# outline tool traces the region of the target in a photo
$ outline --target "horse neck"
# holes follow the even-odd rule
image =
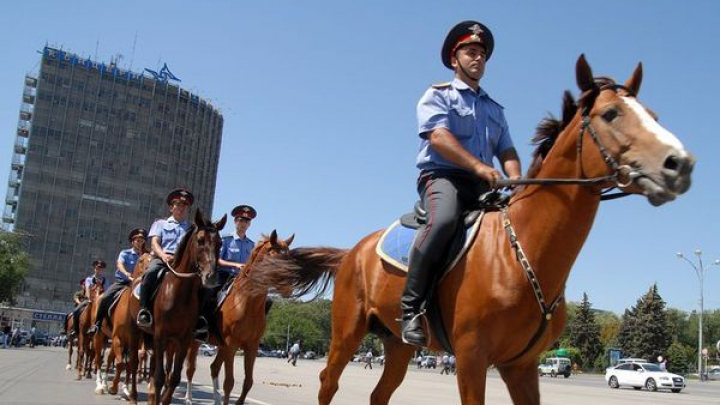
[[[513,200],[509,214],[511,222],[530,262],[534,268],[543,289],[550,300],[562,293],[571,268],[585,242],[594,221],[600,201],[597,191],[594,187],[575,185],[562,185],[560,186],[530,186]],[[561,134],[545,160],[536,178],[580,178],[581,158],[577,153],[577,137],[580,130],[579,114]],[[586,144],[585,148],[594,148],[594,145]]]

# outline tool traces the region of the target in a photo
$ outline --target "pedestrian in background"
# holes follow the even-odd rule
[[[371,370],[372,368],[372,361],[373,355],[371,350],[369,350],[366,355],[365,357],[365,361],[366,363],[364,369],[366,369],[369,367]]]
[[[290,349],[288,363],[290,363],[291,362],[293,366],[296,366],[297,360],[299,356],[300,350],[300,341],[297,341]]]

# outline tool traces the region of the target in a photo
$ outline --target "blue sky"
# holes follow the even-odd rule
[[[632,304],[656,281],[668,305],[688,311],[698,307],[698,281],[691,267],[674,256],[679,250],[694,259],[693,250],[701,248],[706,265],[720,257],[718,198],[718,116],[720,27],[717,23],[720,3],[712,0],[685,2],[665,0],[607,0],[601,3],[570,1],[342,1],[207,2],[187,1],[64,2],[31,0],[0,5],[3,66],[0,81],[0,171],[8,174],[24,74],[35,71],[45,43],[106,62],[120,54],[120,66],[138,71],[167,64],[185,88],[198,92],[224,111],[225,125],[215,204],[216,218],[242,202],[254,205],[260,213],[249,232],[253,238],[276,228],[282,237],[296,232],[295,245],[349,247],[374,230],[386,227],[416,201],[414,161],[417,149],[415,105],[428,85],[452,79],[439,60],[439,50],[448,28],[464,19],[479,19],[494,31],[496,47],[481,85],[503,106],[525,169],[533,148],[529,144],[536,125],[548,111],[558,115],[562,91],[569,88],[577,95],[573,66],[579,54],[585,53],[595,73],[626,80],[639,60],[644,63],[645,75],[639,100],[659,114],[661,123],[679,137],[698,160],[691,190],[675,202],[655,209],[640,196],[602,204],[590,236],[571,273],[567,288],[567,299],[578,302],[586,291],[595,307],[620,312]],[[720,308],[720,265],[709,268],[705,284],[705,309]]]

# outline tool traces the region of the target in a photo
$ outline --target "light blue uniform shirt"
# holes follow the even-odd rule
[[[447,128],[457,139],[464,148],[484,163],[492,167],[494,157],[513,146],[503,111],[503,107],[490,98],[481,87],[477,93],[461,80],[455,78],[451,84],[435,86],[428,89],[420,100],[417,107],[418,130],[421,138],[420,149],[416,163],[417,167],[423,171],[443,169],[465,170],[445,160],[431,147],[427,138],[428,133],[437,128]]]
[[[85,286],[90,288],[93,284],[93,279],[96,277],[93,275],[89,276],[85,279]],[[108,284],[106,277],[102,276],[97,277],[102,281],[103,290],[107,290]]]
[[[236,233],[231,236],[227,236],[222,239],[222,246],[220,252],[220,258],[226,261],[238,263],[247,263],[251,252],[256,243],[246,236],[243,240]],[[221,271],[229,273],[234,276],[238,274],[238,270],[235,268],[222,266],[218,268]]]
[[[132,248],[122,250],[119,254],[117,261],[122,263],[127,271],[132,274],[133,270],[136,265],[140,255]],[[119,282],[123,282],[129,280],[127,276],[118,268],[117,268],[115,272],[115,280]]]
[[[162,249],[165,253],[174,254],[178,244],[182,238],[191,226],[189,222],[185,221],[180,223],[172,217],[165,219],[157,219],[152,225],[148,235],[151,240],[154,237],[159,237],[159,242]]]

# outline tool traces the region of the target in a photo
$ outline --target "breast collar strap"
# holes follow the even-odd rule
[[[524,349],[520,353],[509,360],[511,362],[525,355],[529,350],[533,348],[544,332],[555,311],[564,298],[564,285],[560,294],[553,300],[549,306],[546,303],[543,292],[536,275],[523,250],[509,219],[507,210],[507,206],[501,208],[503,223],[505,230],[511,245],[515,251],[517,260],[519,261],[532,288],[541,313],[541,324]]]

